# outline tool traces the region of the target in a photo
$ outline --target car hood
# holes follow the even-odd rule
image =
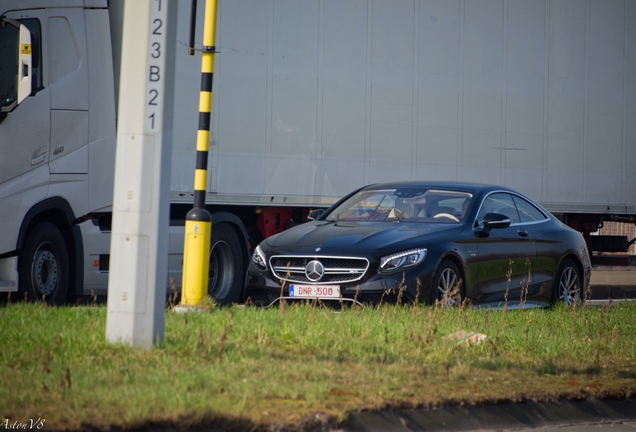
[[[448,224],[388,222],[365,222],[343,221],[336,222],[318,221],[313,221],[295,227],[267,239],[266,244],[273,250],[279,253],[284,252],[292,252],[313,254],[320,248],[319,253],[340,253],[355,252],[367,254],[371,251],[381,249],[385,252],[391,253],[392,249],[398,250],[426,246],[421,242],[444,236],[451,235],[463,231],[464,225]]]

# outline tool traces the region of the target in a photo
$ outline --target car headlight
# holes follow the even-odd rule
[[[384,274],[388,274],[400,271],[405,268],[411,267],[416,265],[423,261],[427,253],[427,249],[421,248],[423,249],[414,249],[386,256],[381,258],[380,267],[378,272]]]
[[[260,245],[256,247],[252,256],[252,262],[256,268],[260,270],[265,271],[267,270],[267,265],[264,253],[260,250]]]

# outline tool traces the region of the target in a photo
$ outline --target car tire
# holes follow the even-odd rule
[[[228,305],[239,301],[243,288],[245,273],[241,243],[235,230],[228,224],[213,225],[211,243],[209,267],[208,294],[215,299],[216,303],[220,305]]]
[[[575,262],[571,259],[565,259],[557,271],[552,291],[552,305],[562,301],[567,306],[582,303],[584,299],[582,286],[583,280],[579,269]]]
[[[49,304],[60,305],[66,303],[70,275],[69,256],[65,240],[60,231],[54,224],[47,222],[41,222],[30,231],[20,252],[18,260],[19,280],[19,297],[34,301],[43,301]]]
[[[433,278],[431,301],[433,305],[438,304],[444,306],[461,306],[464,296],[464,282],[460,271],[454,262],[450,260],[444,260],[439,266]]]

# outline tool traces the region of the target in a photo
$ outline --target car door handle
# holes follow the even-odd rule
[[[529,234],[527,230],[523,229],[518,229],[517,232],[519,236],[523,237],[527,237]]]

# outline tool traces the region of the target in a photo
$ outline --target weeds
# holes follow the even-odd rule
[[[598,367],[600,364],[600,350],[603,333],[603,327],[604,321],[603,317],[605,313],[605,307],[601,307],[599,311],[598,329],[596,336],[596,352],[594,365]]]
[[[170,289],[168,295],[168,307],[169,309],[173,309],[177,304],[178,295],[176,287],[176,280],[173,276],[169,278]]]

